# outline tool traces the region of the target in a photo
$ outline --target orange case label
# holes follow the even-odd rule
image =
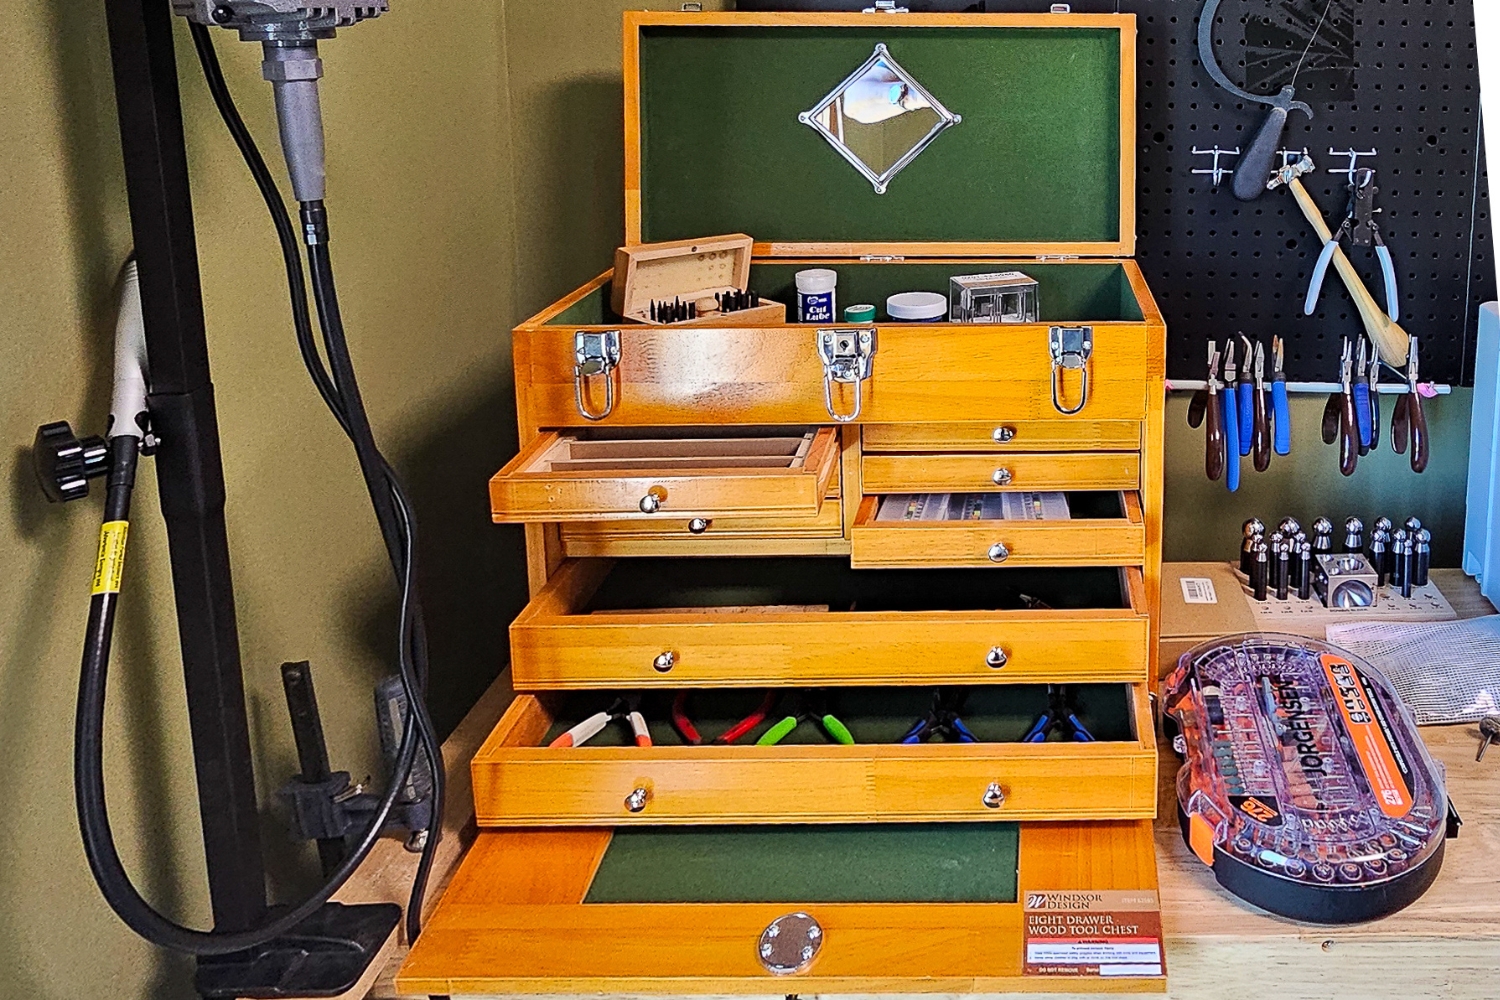
[[[1338,699],[1339,709],[1379,807],[1387,817],[1397,818],[1407,815],[1413,804],[1411,793],[1375,710],[1370,703],[1362,677],[1349,662],[1335,655],[1326,653],[1320,656],[1324,672]]]

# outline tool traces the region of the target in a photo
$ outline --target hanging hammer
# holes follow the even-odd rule
[[[1341,246],[1335,244],[1333,263],[1355,304],[1366,331],[1382,357],[1388,364],[1398,367],[1405,366],[1408,355],[1409,337],[1402,327],[1390,319],[1375,301]],[[1332,234],[1320,210],[1299,179],[1316,168],[1310,156],[1304,154],[1272,173],[1266,186],[1269,191],[1284,185],[1291,191],[1306,218],[1325,246],[1332,238]]]

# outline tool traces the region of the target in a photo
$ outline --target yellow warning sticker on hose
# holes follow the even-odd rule
[[[109,521],[101,526],[99,546],[92,586],[91,595],[120,592],[128,528],[128,521]]]

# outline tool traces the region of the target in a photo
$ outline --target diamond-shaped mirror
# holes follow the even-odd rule
[[[951,113],[892,58],[885,44],[877,44],[871,57],[809,111],[801,113],[798,119],[816,130],[873,185],[876,194],[885,194],[891,180],[944,130],[962,121],[961,116]]]

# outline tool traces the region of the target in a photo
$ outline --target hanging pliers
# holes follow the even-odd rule
[[[553,740],[548,747],[580,747],[614,721],[627,720],[637,747],[652,747],[652,742],[646,722],[639,709],[640,695],[634,694],[617,698],[609,708],[586,718]]]
[[[1273,370],[1271,389],[1275,453],[1284,456],[1290,454],[1291,440],[1291,425],[1284,362],[1284,344],[1280,336],[1274,336],[1272,348]]]
[[[1354,372],[1354,399],[1358,434],[1359,452],[1361,456],[1368,454],[1372,441],[1371,389],[1367,359],[1367,340],[1360,336],[1357,360]]]
[[[1379,387],[1380,361],[1379,353],[1372,342],[1370,346],[1369,366],[1366,375],[1366,379],[1369,386],[1369,398],[1371,425],[1370,449],[1374,450],[1379,446],[1381,422],[1381,407]]]
[[[1393,450],[1399,454],[1405,453],[1409,439],[1411,447],[1410,465],[1414,472],[1423,473],[1428,465],[1430,444],[1423,400],[1418,388],[1418,338],[1410,337],[1406,375],[1407,392],[1398,399],[1393,412],[1390,430]]]
[[[1340,364],[1339,388],[1331,394],[1324,411],[1321,428],[1323,441],[1327,444],[1332,444],[1336,438],[1340,444],[1340,471],[1345,476],[1351,476],[1355,470],[1359,455],[1360,437],[1354,397],[1354,365],[1353,348],[1349,339],[1345,337]]]
[[[1203,433],[1203,470],[1215,484],[1224,472],[1224,415],[1218,400],[1218,344],[1210,342],[1209,347],[1209,383],[1193,396],[1193,402],[1188,403],[1188,426],[1196,427],[1205,422]]]
[[[767,691],[756,710],[710,741],[715,744],[726,745],[734,743],[759,725],[768,716],[776,701],[776,691]],[[689,690],[683,689],[675,695],[672,707],[672,724],[685,744],[696,746],[706,742],[688,713]]]
[[[900,740],[904,744],[926,743],[934,737],[942,737],[945,741],[971,743],[979,742],[960,717],[964,697],[962,693],[948,694],[938,688],[933,695],[932,707],[926,716],[917,720]]]
[[[1045,742],[1053,730],[1061,730],[1074,742],[1094,742],[1095,738],[1079,718],[1072,704],[1067,685],[1048,684],[1049,705],[1047,710],[1038,718],[1021,738],[1020,742],[1033,743]]]
[[[1269,467],[1272,450],[1270,416],[1267,404],[1267,391],[1265,377],[1265,354],[1263,342],[1256,342],[1254,346],[1254,383],[1252,393],[1252,412],[1250,449],[1253,453],[1253,466],[1257,472],[1265,472]]]
[[[1240,464],[1238,404],[1236,392],[1236,369],[1234,361],[1234,342],[1231,338],[1226,341],[1224,368],[1223,417],[1222,423],[1224,442],[1226,485],[1230,491],[1237,491],[1240,484]]]
[[[1236,389],[1238,420],[1237,434],[1239,447],[1238,452],[1241,457],[1249,455],[1252,448],[1255,424],[1255,406],[1253,398],[1256,387],[1252,382],[1251,364],[1253,351],[1252,341],[1241,333],[1239,338],[1243,345],[1242,364]]]
[[[854,745],[854,738],[844,723],[828,710],[826,693],[820,691],[804,694],[799,691],[792,691],[786,698],[786,716],[776,723],[757,740],[757,746],[770,746],[778,744],[795,730],[803,721],[815,720],[830,740],[839,744]]]
[[[1374,208],[1374,197],[1379,192],[1374,183],[1375,171],[1369,168],[1360,168],[1351,173],[1350,196],[1345,219],[1324,245],[1314,268],[1304,307],[1304,315],[1314,314],[1328,268],[1341,239],[1348,234],[1354,246],[1368,247],[1373,244],[1379,261],[1385,286],[1387,314],[1393,324],[1399,320],[1399,300],[1396,277],[1392,257],[1374,217],[1379,210]]]

